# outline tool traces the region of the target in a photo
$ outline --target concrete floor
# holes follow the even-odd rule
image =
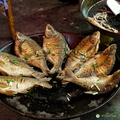
[[[23,34],[27,35],[44,32],[45,27],[47,23],[51,24],[57,31],[61,32],[65,32],[79,34],[83,34],[85,35],[90,34],[94,31],[93,30],[88,24],[82,16],[79,10],[79,8],[78,4],[65,4],[57,0],[11,0],[11,1],[13,8],[13,14],[14,14],[16,30],[23,33]],[[73,119],[76,120],[89,120],[96,120],[96,114],[100,114],[100,115],[104,114],[108,114],[115,115],[113,114],[119,115],[119,117],[114,118],[114,120],[118,120],[120,119],[119,109],[120,103],[119,105],[120,95],[119,97],[120,91],[111,101],[101,108],[88,114],[84,115],[79,118]],[[4,16],[1,10],[0,19],[0,48],[12,41],[10,38],[9,30],[7,24],[6,16]],[[32,118],[28,118],[24,116],[22,116],[12,111],[1,105],[0,106],[0,120],[33,120]],[[113,120],[113,118],[114,117],[107,117],[103,116],[98,120]]]

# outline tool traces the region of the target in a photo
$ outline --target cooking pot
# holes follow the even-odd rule
[[[117,28],[118,32],[118,33],[111,32],[103,29],[93,24],[87,20],[87,16],[88,18],[91,13],[90,12],[95,12],[100,10],[100,8],[99,4],[101,4],[102,7],[102,4],[104,8],[105,4],[107,7],[106,0],[81,0],[80,5],[80,10],[83,16],[89,23],[94,29],[99,31],[103,34],[114,38],[118,40],[120,39],[120,22],[117,27],[118,29]],[[119,22],[118,20],[117,22]],[[92,8],[92,11],[91,10]]]

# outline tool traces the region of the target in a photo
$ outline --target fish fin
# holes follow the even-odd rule
[[[40,72],[33,72],[31,76],[36,77],[34,78],[40,79],[44,77],[46,75],[44,73]]]
[[[61,73],[62,70],[61,67],[57,68],[54,66],[50,71],[49,73],[52,74],[57,73]]]
[[[3,93],[6,95],[11,96],[15,96],[16,93],[17,95],[17,92],[12,90],[7,90],[7,91]]]
[[[77,78],[75,74],[68,68],[66,68],[65,71],[66,75],[71,78],[76,79]]]
[[[37,85],[39,85],[43,87],[49,88],[53,88],[52,87],[49,83],[46,83],[52,79],[50,78],[45,77],[39,80],[38,81]]]
[[[19,93],[21,93],[25,94],[26,92],[27,94],[28,90],[24,90]]]
[[[40,79],[40,82],[44,82],[49,81],[52,79],[50,77],[46,78],[48,77],[43,77],[45,78]]]
[[[58,70],[58,69],[53,67],[50,71],[50,72],[48,73],[53,74],[59,71]]]
[[[68,82],[72,82],[72,78],[64,78],[63,80]]]
[[[49,83],[45,82],[41,82],[36,85],[39,85],[46,88],[52,88],[52,87]]]
[[[68,77],[66,77],[62,80],[69,82],[75,82],[77,78],[75,74],[68,68],[67,69],[66,67],[65,72]]]
[[[66,76],[59,75],[58,74],[56,78],[60,79],[64,79],[65,77]]]
[[[55,77],[59,79],[63,79],[68,76],[66,74],[64,69],[63,71],[59,73],[59,74]]]

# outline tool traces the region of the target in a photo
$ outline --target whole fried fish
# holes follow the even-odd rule
[[[0,93],[10,96],[13,96],[18,93],[24,93],[24,94],[28,92],[28,90],[35,86],[36,85],[44,87],[51,88],[51,87],[48,83],[47,85],[46,79],[43,78],[42,81],[40,81],[34,78],[15,76],[0,76]]]
[[[93,76],[78,78],[70,69],[66,69],[67,75],[68,73],[69,78],[65,78],[62,80],[66,80],[65,81],[74,83],[87,90],[88,91],[84,93],[90,94],[94,94],[93,95],[97,94],[101,94],[106,93],[110,91],[114,88],[117,87],[120,81],[120,70],[118,70],[111,75],[106,76],[102,76],[96,77],[98,76]]]
[[[16,34],[15,47],[14,47],[16,55],[23,59],[29,64],[32,66],[34,66],[41,69],[44,74],[45,72],[46,76],[47,74],[49,70],[49,69],[46,62],[45,56],[41,47],[42,46],[39,46],[37,42],[36,42],[32,39],[30,37],[26,36],[19,32],[16,32]]]
[[[50,70],[50,74],[53,74],[57,72],[61,72],[62,68],[61,69],[62,64],[67,52],[69,53],[70,50],[66,41],[62,34],[58,32],[49,24],[47,24],[46,27],[45,32],[45,36],[43,36],[43,48],[46,54],[48,61],[52,63],[53,65],[52,69]]]
[[[82,65],[80,69],[76,72],[75,73],[76,76],[79,77],[87,77],[93,75],[99,76],[107,74],[109,74],[113,67],[115,63],[115,55],[117,47],[116,44],[113,44],[111,45],[102,52],[103,53],[98,54],[91,58]]]
[[[100,40],[100,32],[98,31],[96,32],[93,33],[93,34],[86,37],[75,47],[76,48],[71,51],[73,52],[70,52],[69,56],[65,65],[65,67],[68,67],[72,70],[76,69],[76,68],[81,66],[87,59],[87,57],[90,57],[94,55],[98,51]]]
[[[22,75],[23,76],[31,76],[36,78],[40,80],[42,78],[46,75],[45,74],[40,72],[35,71],[34,69],[27,64],[25,63],[18,57],[5,52],[0,52],[0,72],[4,75],[20,76]]]
[[[95,32],[91,35],[88,36],[81,40],[81,42],[79,42],[79,43],[70,53],[68,57],[67,61],[65,65],[65,69],[67,66],[70,70],[75,71],[76,69],[78,70],[81,66],[83,64],[87,61],[87,59],[97,53],[99,47],[100,39],[100,32],[98,31],[96,32]],[[64,77],[65,76],[64,71],[65,70],[63,70],[61,75],[58,75],[57,78],[61,78],[60,79]]]

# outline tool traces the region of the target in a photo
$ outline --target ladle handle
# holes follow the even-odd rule
[[[7,19],[8,19],[9,30],[11,35],[14,41],[15,39],[15,34],[16,32],[14,20],[12,9],[11,3],[10,0],[7,1],[7,3],[9,8],[10,9],[6,10]]]

